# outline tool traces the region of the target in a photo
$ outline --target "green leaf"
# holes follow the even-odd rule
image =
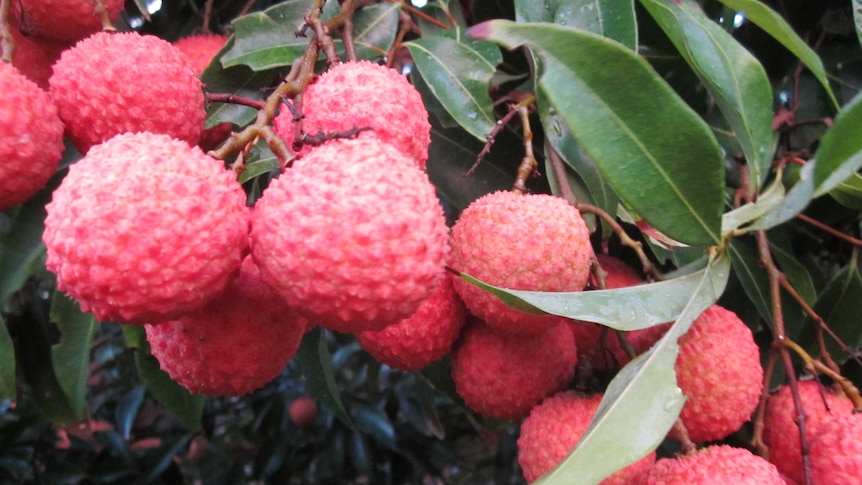
[[[302,55],[308,46],[309,38],[297,37],[296,34],[305,23],[304,18],[311,13],[314,3],[310,0],[288,0],[263,11],[254,12],[232,21],[235,37],[232,47],[220,58],[225,68],[244,64],[257,72],[277,67],[288,66],[298,57]],[[309,31],[308,36],[314,35]]]
[[[699,8],[687,3],[677,3],[672,0],[641,0],[641,3],[659,24],[700,79],[720,109],[735,134],[745,156],[751,179],[750,194],[758,193],[768,174],[777,138],[772,129],[773,99],[770,83],[763,65],[728,33],[704,14]]]
[[[323,405],[328,409],[345,425],[352,428],[354,424],[341,399],[333,371],[330,355],[327,345],[325,332],[321,327],[316,327],[305,334],[296,356],[312,395]]]
[[[853,13],[854,23],[855,29],[859,43],[862,45],[862,0],[852,0]]]
[[[751,230],[766,230],[777,226],[791,219],[804,210],[814,197],[814,179],[813,175],[815,168],[816,160],[812,160],[805,164],[799,172],[799,179],[780,203],[768,211],[760,218],[753,223],[749,228]]]
[[[856,173],[862,166],[862,138],[860,128],[862,124],[862,93],[855,96],[838,114],[834,120],[833,126],[826,131],[815,154],[816,164],[814,170],[814,196],[817,197],[829,191]]]
[[[488,93],[488,84],[496,69],[500,57],[494,62],[488,59],[470,43],[461,42],[448,36],[432,36],[406,43],[415,64],[427,86],[454,120],[477,139],[483,140],[494,129],[496,122],[493,110],[493,104]]]
[[[144,468],[148,470],[144,479],[145,483],[151,483],[162,474],[173,461],[176,455],[186,448],[192,437],[189,433],[176,438],[167,440],[151,454],[146,457],[147,464]]]
[[[2,313],[0,313],[0,399],[5,399],[16,400],[16,374],[15,351],[11,337],[8,332]]]
[[[393,45],[398,28],[400,5],[396,3],[382,3],[361,8],[355,14],[353,19],[354,29],[354,44],[358,58],[365,59],[385,56]]]
[[[264,98],[262,88],[270,85],[277,75],[275,71],[256,72],[243,65],[223,69],[220,64],[215,62],[204,71],[201,78],[207,90],[214,93],[231,94],[257,100]],[[233,103],[212,103],[207,106],[207,117],[204,124],[208,128],[225,122],[229,122],[238,127],[244,127],[254,121],[258,111],[251,107]]]
[[[633,50],[637,49],[637,27],[633,0],[555,0],[540,2],[532,0],[515,0],[516,20],[520,22],[548,22],[580,29],[602,35],[618,42]]]
[[[460,274],[461,278],[494,294],[509,306],[528,313],[548,313],[574,319],[595,322],[619,330],[627,331],[646,328],[651,326],[676,320],[697,290],[706,273],[723,279],[724,275],[716,274],[716,268],[708,267],[676,278],[658,282],[617,289],[573,292],[542,292],[505,289],[489,285],[465,274]]]
[[[713,255],[705,271],[699,274],[700,278],[678,318],[665,335],[647,352],[635,359],[622,369],[609,385],[591,423],[577,444],[564,461],[553,470],[536,481],[534,485],[548,485],[554,483],[575,483],[585,485],[597,484],[614,472],[642,458],[659,445],[675,422],[686,399],[677,385],[674,367],[679,350],[677,342],[701,313],[715,302],[723,292],[729,275],[730,260],[724,253]]]
[[[758,219],[767,213],[773,210],[781,204],[784,200],[785,193],[784,188],[780,181],[776,181],[762,193],[758,197],[756,201],[747,203],[722,215],[722,235],[726,236],[744,226]]]
[[[832,189],[829,193],[837,202],[846,207],[856,210],[862,210],[862,176],[854,173],[851,177],[842,182]]]
[[[811,49],[803,39],[798,36],[791,25],[780,15],[760,1],[756,0],[719,0],[728,7],[744,13],[746,18],[766,32],[797,57],[814,75],[824,88],[834,106],[838,108],[839,104],[830,86],[823,63],[815,51]]]
[[[794,253],[791,245],[781,228],[777,228],[769,233],[770,249],[773,257],[783,273],[787,276],[788,282],[792,285],[807,304],[813,305],[817,299],[817,291],[812,278],[807,268],[802,264]]]
[[[835,335],[852,349],[858,347],[862,341],[862,328],[859,324],[859,303],[862,299],[862,280],[854,257],[853,261],[835,275],[823,290],[814,307],[815,312],[819,314]],[[839,345],[830,338],[826,336],[827,350],[839,362],[845,360],[836,358],[841,355],[846,359],[847,355],[841,351]]]
[[[723,202],[723,161],[717,142],[704,121],[680,99],[642,57],[614,42],[591,33],[550,24],[517,24],[508,21],[494,20],[473,26],[469,32],[475,38],[492,40],[510,49],[526,43],[542,60],[538,84],[544,97],[561,115],[585,152],[596,162],[604,178],[628,205],[668,237],[690,245],[719,244]]]
[[[96,330],[96,320],[91,314],[83,313],[76,302],[60,291],[55,291],[52,299],[50,313],[51,321],[55,322],[61,334],[60,342],[52,348],[52,360],[59,383],[68,398],[72,411],[77,419],[83,419],[85,415],[85,409],[87,389],[87,378],[89,374],[90,349]]]
[[[277,158],[273,156],[257,160],[246,165],[244,171],[239,174],[238,180],[241,184],[261,175],[268,173],[272,170],[280,168],[281,164]]]
[[[11,223],[5,233],[0,233],[0,304],[6,302],[10,296],[19,290],[37,267],[41,264],[45,249],[41,239],[44,228],[44,219],[46,215],[44,206],[49,196],[43,197],[38,196],[19,207],[10,211]]]

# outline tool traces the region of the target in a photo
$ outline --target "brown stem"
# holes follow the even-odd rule
[[[411,13],[429,22],[442,29],[447,30],[451,27],[445,24],[434,18],[430,16],[421,10],[416,8],[408,2],[403,0],[392,0],[396,3],[399,3],[402,9],[406,10]]]
[[[673,437],[680,441],[681,445],[681,454],[685,455],[693,453],[697,448],[696,444],[690,439],[687,429],[681,419],[678,418],[675,422],[672,428],[671,433]]]
[[[206,92],[205,95],[207,102],[212,103],[218,102],[242,105],[257,109],[263,109],[265,105],[264,101],[249,98],[229,93],[216,93]]]
[[[764,371],[761,394],[755,414],[755,419],[753,425],[753,433],[751,441],[751,445],[759,455],[768,460],[769,456],[769,449],[763,441],[763,436],[766,404],[770,396],[769,387],[779,354],[775,346],[771,346],[768,353],[766,365]]]
[[[327,62],[329,66],[335,65],[341,63],[340,59],[337,55],[335,44],[333,39],[330,34],[330,30],[326,23],[320,20],[319,15],[309,16],[306,19],[306,23],[315,31],[315,40],[320,46],[324,54],[327,58]]]
[[[341,34],[342,40],[344,45],[346,58],[350,62],[356,62],[358,58],[355,48],[353,36],[353,30],[354,28],[352,18],[345,19],[345,22]]]
[[[243,7],[238,14],[237,17],[240,17],[246,15],[251,9],[256,1],[257,0],[247,0]]]
[[[400,49],[404,38],[412,30],[412,19],[407,13],[402,10],[399,12],[400,26],[393,43],[386,55],[386,66],[391,68],[394,61],[396,52]]]
[[[842,390],[853,403],[856,412],[862,412],[862,397],[858,388],[852,382],[817,359],[815,359],[810,355],[798,344],[788,339],[784,342],[784,346],[794,351],[803,361],[806,368],[814,374],[819,373],[824,374],[841,386]]]
[[[0,61],[11,63],[12,61],[15,48],[14,38],[10,27],[11,5],[13,0],[0,0],[0,55]]]
[[[99,17],[102,23],[102,27],[104,31],[114,32],[118,31],[113,25],[110,18],[110,13],[104,1],[105,0],[94,0],[93,4],[94,6],[94,12],[97,17]]]
[[[209,27],[212,13],[213,0],[206,0],[204,6],[203,17],[202,21],[201,32],[205,34],[209,34],[211,32]]]
[[[496,122],[492,131],[485,136],[486,142],[482,149],[478,155],[476,160],[469,170],[465,173],[468,176],[472,175],[478,167],[482,160],[490,151],[495,141],[496,137],[505,127],[518,112],[516,109],[510,109],[501,119]]]
[[[551,146],[550,142],[546,140],[545,146],[552,168],[558,191],[563,198],[573,205],[577,205],[578,201],[568,181],[568,174],[563,159],[555,149]]]
[[[797,214],[796,217],[801,220],[828,233],[829,234],[839,238],[855,246],[862,246],[862,240],[853,237],[836,230],[835,229],[812,218],[803,214]]]
[[[517,172],[517,177],[512,189],[523,194],[527,192],[526,181],[537,169],[538,163],[534,155],[532,143],[533,139],[533,135],[530,124],[529,115],[530,111],[528,105],[518,104],[516,108],[520,117],[523,133],[523,141],[525,153],[519,166]]]

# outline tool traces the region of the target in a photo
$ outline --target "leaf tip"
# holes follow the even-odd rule
[[[470,27],[466,31],[466,35],[471,38],[477,40],[485,40],[489,39],[491,35],[491,31],[493,20],[488,20],[490,21],[485,21]]]

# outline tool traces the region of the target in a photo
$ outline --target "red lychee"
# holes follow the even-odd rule
[[[804,478],[799,428],[796,422],[796,412],[790,386],[784,385],[768,399],[764,417],[763,441],[769,451],[769,461],[775,465],[781,473],[801,484]],[[807,437],[809,442],[824,420],[834,416],[844,416],[852,413],[853,406],[850,400],[833,392],[829,388],[822,386],[815,380],[807,380],[798,382],[798,389],[805,413]]]
[[[317,417],[318,412],[317,407],[317,403],[312,397],[300,397],[291,402],[288,409],[289,416],[295,427],[304,428],[313,425]]]
[[[465,327],[451,354],[452,376],[458,393],[469,407],[478,413],[498,419],[519,419],[525,417],[533,406],[537,405],[545,398],[564,388],[573,375],[577,359],[577,352],[572,334],[564,323],[539,333],[525,334],[512,334],[476,321]]]
[[[410,160],[390,145],[370,138],[334,141],[318,148],[288,169],[270,184],[254,208],[251,237],[253,255],[265,278],[291,305],[306,310],[312,321],[332,330],[351,333],[379,329],[412,315],[442,277],[447,250],[447,228],[442,210],[428,177]]]
[[[132,33],[112,33],[100,32],[85,39],[63,52],[53,68],[54,72],[50,80],[51,92],[69,136],[80,152],[85,153],[93,145],[103,142],[120,133],[135,132],[163,133],[195,145],[202,132],[205,113],[202,85],[183,54],[172,44],[157,37]]]
[[[785,485],[785,482],[774,465],[745,449],[732,447],[725,445],[714,445],[699,450],[692,454],[674,458],[660,459],[652,466],[643,470],[631,483],[638,485],[663,485],[674,484],[697,485]]]
[[[405,76],[390,68],[367,61],[342,63],[329,69],[305,90],[302,99],[303,131],[311,136],[321,132],[344,132],[357,128],[367,128],[360,133],[358,137],[374,137],[391,144],[402,153],[411,158],[424,171],[430,143],[430,126],[428,113],[417,90],[410,84]],[[293,116],[290,110],[283,106],[274,122],[275,131],[290,144],[294,138],[294,127]],[[305,156],[312,147],[307,147],[299,152]]]
[[[542,194],[523,194],[501,191],[482,196],[468,206],[453,227],[451,241],[452,246],[451,267],[489,284],[510,289],[561,292],[583,290],[589,276],[592,251],[589,238],[589,231],[578,210],[561,198]],[[532,315],[508,307],[494,295],[458,278],[454,286],[471,313],[490,325],[512,332],[527,333],[545,330],[558,324],[563,319],[550,315]]]
[[[700,315],[686,334],[679,339],[680,352],[675,367],[679,387],[687,398],[680,415],[691,439],[696,442],[719,440],[738,430],[749,419],[760,398],[763,373],[758,347],[748,326],[734,313],[718,305],[712,305]]]
[[[422,302],[416,312],[410,316],[379,331],[368,331],[357,334],[357,338],[362,347],[374,357],[377,361],[395,369],[407,371],[416,371],[441,358],[447,353],[458,336],[467,318],[467,312],[453,288],[450,275],[446,273],[429,297]]]
[[[581,438],[592,420],[602,399],[602,395],[582,396],[570,391],[564,391],[549,397],[531,410],[529,416],[522,422],[518,442],[518,460],[527,482],[531,483],[557,466],[575,446]],[[653,464],[657,458],[654,451],[643,458],[606,478],[600,485],[623,485],[642,469]]]
[[[239,276],[228,285],[224,294],[197,311],[187,313],[175,320],[145,326],[152,353],[159,361],[162,369],[181,385],[193,393],[215,396],[241,396],[260,388],[277,377],[297,351],[307,323],[295,310],[289,307],[261,280],[259,271],[249,255],[244,261]]]
[[[28,33],[68,42],[75,42],[93,33],[100,31],[103,27],[103,22],[97,4],[94,0],[16,0],[20,5],[20,24]],[[116,22],[125,5],[124,0],[102,0],[102,4],[105,9],[111,23]]]
[[[140,133],[121,135],[94,147],[86,156],[73,165],[48,205],[43,238],[47,248],[47,268],[57,275],[58,288],[77,300],[85,312],[93,312],[98,319],[132,323],[154,323],[173,318],[200,307],[219,294],[236,274],[248,245],[249,217],[245,202],[246,196],[232,172],[224,169],[222,162],[206,155],[197,148],[164,135]]]
[[[842,416],[835,416],[826,418],[812,436],[810,444],[810,453],[813,476],[813,482],[817,484],[857,484],[862,483],[862,414],[851,414]]]
[[[9,29],[12,34],[15,47],[12,58],[12,64],[24,75],[33,81],[41,88],[47,91],[49,87],[49,80],[53,71],[52,66],[60,56],[61,52],[70,46],[66,43],[36,36],[24,35],[20,30],[15,19],[11,19]]]
[[[10,64],[0,62],[0,212],[28,199],[43,187],[58,167],[63,152],[63,126],[49,95]]]

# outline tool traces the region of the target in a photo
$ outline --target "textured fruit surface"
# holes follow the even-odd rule
[[[813,434],[810,441],[811,461],[814,483],[821,484],[857,484],[862,483],[862,415],[857,414],[826,418]]]
[[[763,374],[759,351],[750,329],[733,312],[714,304],[700,315],[686,334],[679,339],[680,351],[675,367],[679,386],[687,398],[680,415],[691,439],[696,442],[719,440],[738,430],[749,419],[759,400]]]
[[[785,384],[773,395],[769,397],[765,410],[763,440],[769,451],[769,461],[776,465],[781,473],[801,484],[803,480],[802,456],[799,429],[796,423],[796,412],[790,386]],[[829,388],[818,384],[814,379],[798,382],[799,394],[805,411],[808,442],[823,422],[833,416],[842,416],[852,413],[853,406],[850,400],[831,392]]]
[[[307,397],[300,397],[291,402],[288,408],[289,417],[294,425],[300,428],[308,427],[314,424],[318,414],[317,403],[313,398]]]
[[[357,338],[362,347],[377,361],[395,369],[407,371],[416,371],[441,358],[448,353],[466,321],[467,313],[462,303],[454,291],[450,276],[447,272],[426,300],[422,302],[416,312],[410,316],[379,331],[368,331],[357,334]]]
[[[531,410],[529,416],[522,422],[518,442],[518,460],[527,481],[531,483],[557,466],[568,454],[580,440],[590,423],[602,399],[602,395],[583,396],[570,391],[564,391],[548,398]],[[656,453],[652,452],[640,460],[613,474],[601,482],[602,485],[624,485],[628,479],[655,462]]]
[[[259,271],[249,256],[245,258],[238,277],[229,284],[224,294],[197,311],[188,313],[177,319],[145,327],[152,354],[159,360],[161,368],[177,382],[193,393],[215,396],[238,396],[247,394],[263,386],[278,376],[296,352],[307,324],[303,316],[288,306],[261,280]]]
[[[548,195],[529,195],[500,191],[483,196],[467,206],[453,227],[451,241],[452,246],[451,267],[489,284],[510,289],[548,291],[578,291],[584,289],[589,276],[591,251],[589,232],[579,212],[563,199]],[[531,315],[508,307],[495,296],[459,278],[455,282],[455,288],[471,313],[488,324],[512,332],[527,333],[545,330],[563,321],[559,317],[547,315]]]
[[[391,146],[374,139],[337,140],[320,147],[296,163],[270,185],[254,207],[251,237],[253,255],[265,278],[291,305],[308,311],[311,321],[331,330],[352,333],[381,329],[413,314],[442,277],[447,251],[447,229],[443,212],[427,175]]]
[[[215,56],[225,44],[228,38],[224,35],[209,33],[211,34],[198,34],[192,35],[179,39],[173,43],[187,58],[196,75],[200,76],[212,61]]]
[[[458,393],[469,407],[481,414],[500,419],[519,419],[525,417],[533,406],[537,405],[545,398],[564,388],[573,375],[577,359],[577,352],[572,334],[564,323],[542,332],[530,334],[514,334],[474,321],[465,327],[459,340],[454,347],[451,355],[452,375]]]
[[[158,37],[133,33],[106,33],[100,32],[80,41],[73,47],[63,52],[56,64],[50,82],[50,89],[69,136],[78,150],[84,153],[93,145],[103,142],[120,133],[133,132],[148,132],[168,134],[174,138],[196,144],[202,132],[205,114],[202,84],[179,49]]]
[[[0,62],[0,212],[26,200],[42,188],[58,167],[63,152],[63,126],[49,95],[10,64]]]
[[[644,470],[631,482],[636,485],[667,485],[671,484],[690,485],[786,485],[775,466],[745,449],[731,447],[724,444],[702,448],[693,454],[675,458],[660,459],[651,467]]]
[[[24,35],[13,17],[8,28],[12,34],[15,47],[11,63],[24,75],[33,81],[41,88],[45,90],[49,90],[49,80],[53,72],[52,66],[60,56],[62,51],[68,47],[67,43],[35,36]]]
[[[29,33],[64,41],[74,42],[103,29],[103,23],[96,9],[96,3],[92,0],[17,0],[20,5],[20,21],[22,25]],[[124,0],[102,0],[111,22],[116,22],[125,5]]]
[[[245,205],[245,194],[232,172],[225,170],[221,161],[208,157],[197,148],[164,135],[142,133],[120,135],[103,144],[95,146],[86,156],[73,165],[48,205],[43,238],[47,248],[47,268],[57,275],[58,287],[77,300],[84,311],[93,312],[98,319],[132,323],[155,323],[202,306],[221,292],[238,271],[248,244],[248,211]]]
[[[359,133],[359,137],[374,137],[391,144],[415,161],[421,169],[425,169],[430,141],[430,125],[427,112],[418,91],[408,82],[407,78],[393,69],[367,61],[342,63],[329,69],[305,90],[302,101],[303,129],[308,135],[315,135],[319,132],[343,132],[356,128],[370,128]],[[283,106],[274,122],[275,131],[290,144],[294,138],[293,114]],[[305,155],[313,148],[307,146],[298,153]]]

